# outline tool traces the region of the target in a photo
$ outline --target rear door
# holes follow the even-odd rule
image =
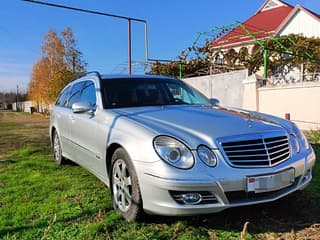
[[[71,119],[70,117],[71,113],[71,109],[67,107],[68,99],[69,98],[72,86],[70,85],[69,85],[62,91],[54,107],[52,116],[50,117],[54,118],[55,127],[58,132],[60,138],[62,150],[64,157],[69,158],[70,160],[71,157],[70,152],[71,154],[70,135],[70,129]]]

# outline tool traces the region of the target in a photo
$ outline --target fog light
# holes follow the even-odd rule
[[[202,199],[202,196],[198,193],[186,193],[182,195],[182,199],[185,204],[192,204],[192,205],[200,203]]]

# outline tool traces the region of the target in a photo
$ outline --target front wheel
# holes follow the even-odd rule
[[[132,221],[137,219],[141,216],[142,212],[142,201],[137,176],[130,158],[126,152],[123,148],[118,148],[114,153],[112,157],[111,180],[111,189],[112,193],[113,207],[128,221]]]

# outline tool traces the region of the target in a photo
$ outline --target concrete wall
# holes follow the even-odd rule
[[[243,80],[242,85],[243,83],[243,98],[242,105],[240,108],[246,109],[248,110],[259,111],[259,107],[258,88],[258,84],[257,79],[255,75],[252,75],[247,78]]]
[[[265,113],[284,118],[286,114],[290,114],[290,119],[297,124],[300,128],[305,130],[316,129],[320,129],[320,109],[319,105],[320,93],[320,82],[306,82],[280,86],[268,87],[260,87],[254,74],[248,77],[248,72],[245,70],[221,74],[184,79],[184,81],[197,89],[209,98],[216,98],[220,100],[220,105],[236,107]]]
[[[241,71],[236,71],[220,74],[198,77],[182,79],[187,83],[197,89],[209,98],[215,98],[219,99],[221,105],[223,106],[242,107],[243,103],[243,90],[244,90],[242,82],[248,77],[248,70],[239,70]]]
[[[315,129],[320,129],[320,109],[319,105],[320,89],[320,83],[309,83],[305,83],[279,87],[267,88],[262,88],[258,89],[259,103],[259,111],[279,116],[284,118],[286,113],[290,113],[290,119],[295,122],[296,122],[299,127],[306,130]]]
[[[244,86],[243,108],[246,109],[257,111],[285,118],[286,114],[290,114],[290,119],[297,124],[300,128],[305,130],[320,129],[320,109],[319,105],[320,89],[320,82],[306,82],[282,86],[264,87],[259,88],[256,79],[252,76],[243,82]]]

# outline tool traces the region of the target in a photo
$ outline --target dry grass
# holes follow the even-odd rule
[[[48,131],[49,123],[49,119],[47,116],[37,115],[33,115],[17,113],[9,112],[0,112],[0,125],[1,129],[0,134],[0,160],[3,158],[5,154],[14,150],[19,149],[28,145],[37,144],[43,144],[44,147],[49,145],[49,141]]]

